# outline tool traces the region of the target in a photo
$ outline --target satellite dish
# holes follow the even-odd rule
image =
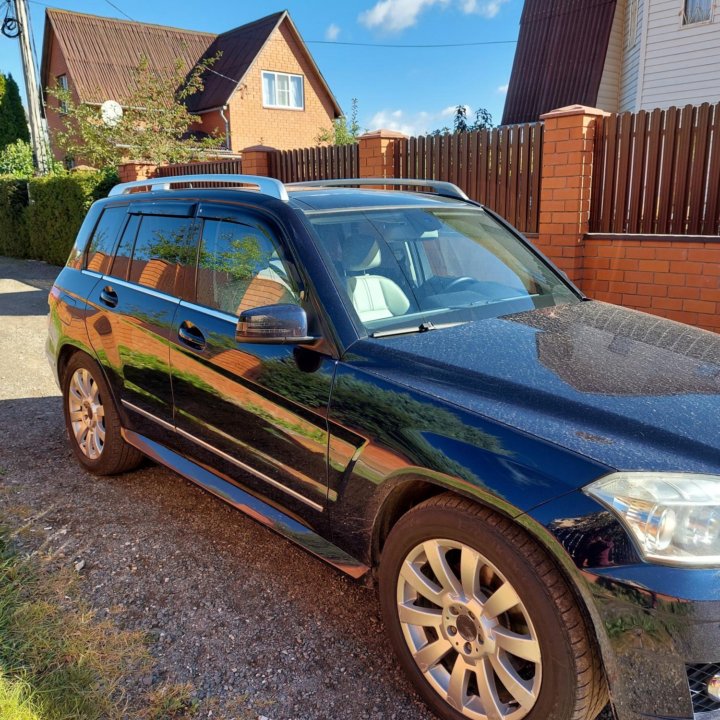
[[[109,127],[114,127],[121,121],[123,114],[123,110],[119,103],[113,100],[107,100],[100,106],[101,117],[105,125]]]

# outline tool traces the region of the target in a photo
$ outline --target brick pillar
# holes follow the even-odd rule
[[[121,182],[130,182],[138,180],[146,180],[155,177],[158,166],[151,163],[133,162],[129,162],[118,165],[118,175]]]
[[[407,137],[401,133],[389,130],[381,129],[358,137],[359,149],[359,176],[363,178],[386,177],[391,178],[395,177],[394,159],[395,140]]]
[[[544,123],[541,188],[538,247],[556,263],[576,283],[582,283],[584,239],[589,230],[589,221],[595,127],[595,118],[609,114],[601,110],[578,105],[574,105],[552,111],[541,116]]]
[[[269,177],[271,168],[271,155],[275,152],[274,148],[262,145],[257,145],[246,148],[242,152],[242,174]]]

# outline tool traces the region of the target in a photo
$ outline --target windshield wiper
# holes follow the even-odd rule
[[[379,338],[407,334],[429,332],[427,331],[449,328],[465,324],[465,321],[453,322],[436,324],[429,322],[423,322],[418,325],[414,326],[395,328],[373,332],[370,337],[375,338]]]

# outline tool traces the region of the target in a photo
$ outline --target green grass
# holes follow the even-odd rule
[[[0,718],[7,720],[42,720],[30,698],[32,692],[29,686],[21,680],[12,680],[0,675]]]
[[[118,630],[109,620],[101,620],[76,596],[74,574],[69,571],[51,571],[37,558],[27,558],[17,553],[10,543],[7,532],[0,529],[0,681],[0,717],[4,720],[89,720],[122,718],[126,700],[121,684],[128,675],[148,671],[149,657],[142,633]]]
[[[129,700],[123,688],[134,687],[152,671],[153,664],[148,649],[148,637],[143,633],[118,629],[111,618],[99,619],[78,593],[79,576],[73,569],[59,570],[50,567],[50,560],[37,553],[29,556],[20,553],[13,544],[11,532],[0,524],[0,720],[119,720],[130,717],[136,720],[193,720],[200,717],[234,717],[240,720],[255,720],[258,706],[272,705],[273,701],[257,702],[251,709],[246,696],[196,699],[192,684],[167,682],[156,684]],[[19,506],[13,506],[13,517],[24,519],[30,512]],[[25,523],[13,535],[18,538],[29,526]]]

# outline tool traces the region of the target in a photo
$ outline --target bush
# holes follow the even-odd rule
[[[26,178],[32,176],[34,171],[32,151],[30,144],[21,140],[17,141],[8,145],[0,151],[0,175],[9,175],[20,178]]]
[[[17,257],[29,257],[29,246],[25,213],[28,204],[27,181],[10,178],[0,178],[0,254]]]
[[[5,177],[0,179],[0,253],[17,257],[30,257],[61,266],[66,262],[79,228],[91,204],[96,200],[106,196],[118,179],[114,173],[90,171],[34,178],[22,181]]]

